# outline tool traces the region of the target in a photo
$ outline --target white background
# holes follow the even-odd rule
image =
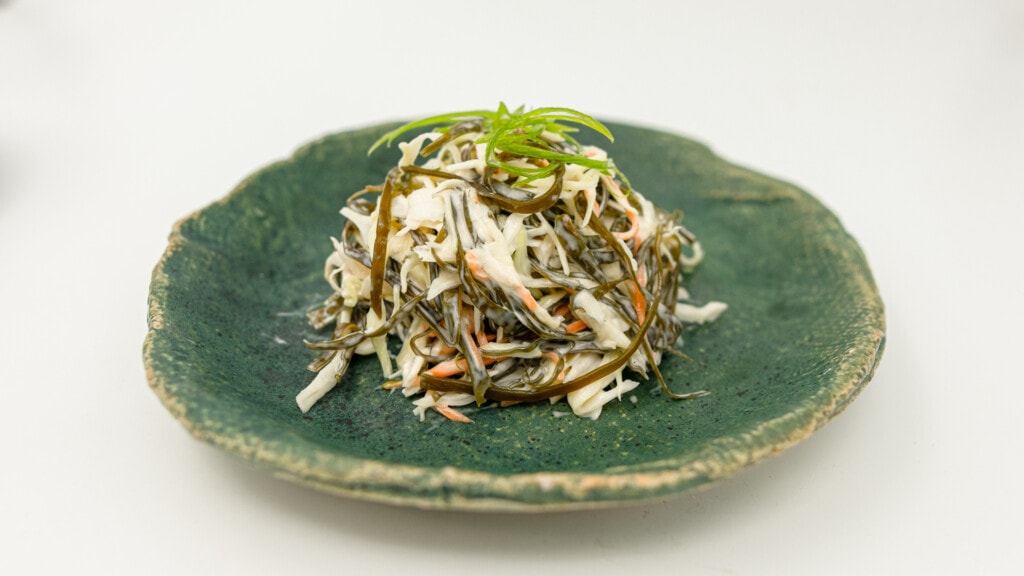
[[[702,2],[300,2],[0,0],[0,454],[0,543],[3,565],[19,574],[102,568],[106,573],[231,574],[409,573],[421,575],[553,573],[831,574],[1024,574],[1023,425],[1021,231],[1024,145],[1024,4],[1018,1]],[[726,157],[805,186],[836,212],[865,248],[887,307],[889,347],[873,382],[846,412],[809,440],[708,490],[622,510],[530,516],[423,512],[334,498],[279,481],[187,436],[147,387],[141,359],[149,278],[174,221],[226,194],[243,176],[320,134],[411,116],[496,105],[500,99],[513,104],[571,106],[599,116],[695,136]]]

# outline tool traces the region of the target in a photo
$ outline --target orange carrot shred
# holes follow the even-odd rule
[[[575,333],[583,330],[589,327],[587,324],[581,320],[577,320],[565,326],[565,331],[568,333]]]
[[[454,408],[446,405],[435,405],[433,408],[448,419],[455,422],[466,423],[471,423],[474,421]]]

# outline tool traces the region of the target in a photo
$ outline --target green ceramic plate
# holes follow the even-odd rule
[[[664,208],[685,208],[687,224],[706,248],[707,258],[687,284],[695,298],[725,300],[731,307],[717,322],[686,332],[684,348],[694,361],[666,357],[661,370],[675,391],[711,390],[711,395],[682,403],[664,397],[653,380],[634,391],[636,400],[609,403],[598,421],[555,415],[567,406],[543,404],[465,410],[475,424],[455,424],[433,413],[424,423],[414,416],[408,398],[382,390],[379,364],[373,359],[355,363],[342,383],[304,416],[293,399],[312,377],[303,367],[313,355],[302,342],[319,337],[308,328],[303,313],[319,305],[328,293],[322,274],[324,260],[342,223],[338,211],[352,191],[380,180],[395,160],[395,148],[367,155],[368,146],[392,124],[328,136],[247,178],[228,197],[179,222],[153,275],[144,356],[150,385],[167,408],[194,436],[261,465],[281,477],[345,496],[425,507],[490,510],[543,510],[600,507],[663,497],[724,478],[807,437],[845,408],[868,382],[880,358],[884,340],[884,310],[862,252],[833,215],[815,199],[791,185],[725,162],[704,146],[678,136],[611,123],[616,139],[608,148],[635,187]]]

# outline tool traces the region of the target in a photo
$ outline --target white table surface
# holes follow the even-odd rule
[[[1022,321],[1022,196],[1024,192],[1024,4],[1018,1],[674,2],[456,2],[172,2],[5,0],[0,2],[0,446],[0,545],[9,573],[65,573],[99,567],[112,574],[365,574],[578,573],[805,574],[1024,574]],[[149,276],[174,221],[222,196],[248,173],[326,132],[447,110],[495,106],[499,102],[572,106],[592,114],[695,136],[726,157],[804,186],[832,208],[862,244],[887,306],[889,345],[875,379],[845,413],[807,441],[718,485],[666,501],[618,510],[533,516],[426,512],[335,498],[280,481],[188,436],[147,387],[141,360]]]

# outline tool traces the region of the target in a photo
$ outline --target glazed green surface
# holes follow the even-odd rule
[[[883,308],[861,250],[826,207],[796,187],[729,164],[692,140],[635,127],[610,124],[616,143],[583,136],[579,140],[606,147],[637,190],[664,208],[684,208],[687,226],[705,246],[706,259],[685,284],[695,299],[727,301],[729,309],[717,322],[687,330],[681,348],[693,361],[667,356],[660,369],[675,392],[709,389],[709,397],[677,402],[662,395],[655,380],[644,382],[621,402],[608,403],[598,421],[576,418],[565,403],[465,409],[473,425],[456,424],[432,412],[423,423],[413,414],[410,400],[380,388],[383,378],[376,358],[359,358],[339,385],[303,416],[293,398],[312,378],[304,366],[314,355],[302,342],[323,338],[308,327],[304,316],[330,293],[322,274],[324,261],[343,223],[338,211],[352,192],[380,181],[399,153],[392,147],[366,157],[367,147],[391,125],[328,136],[301,149],[289,160],[269,166],[244,181],[229,197],[178,223],[166,255],[154,273],[145,357],[151,385],[173,414],[196,436],[263,464],[283,476],[338,493],[396,503],[457,508],[536,509],[597,506],[663,496],[728,475],[802,439],[843,409],[869,380],[885,342]]]

